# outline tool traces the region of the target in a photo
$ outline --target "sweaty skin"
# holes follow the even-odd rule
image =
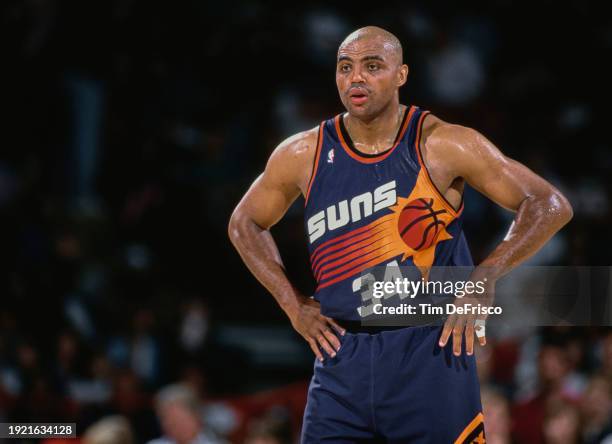
[[[505,156],[490,141],[473,129],[447,123],[430,114],[425,118],[421,146],[424,161],[435,185],[450,203],[458,208],[465,182],[499,205],[516,213],[509,234],[474,271],[471,280],[487,280],[488,302],[493,297],[495,281],[538,251],[573,215],[568,201],[557,189],[523,165]],[[263,173],[257,178],[233,212],[229,225],[229,236],[245,263],[258,280],[265,286],[288,316],[293,326],[309,344],[318,359],[324,360],[319,346],[332,358],[341,345],[335,333],[344,334],[343,329],[330,318],[321,315],[319,304],[298,291],[289,281],[276,245],[269,231],[282,217],[300,194],[306,196],[315,155],[318,131],[314,128],[286,139],[273,152]],[[351,33],[339,47],[337,60],[336,81],[340,98],[347,111],[342,118],[357,150],[370,154],[383,151],[390,147],[397,132],[404,106],[399,103],[399,89],[406,81],[409,69],[402,61],[401,45],[395,36],[380,28],[366,27]],[[473,354],[476,315],[450,315],[441,333],[440,345],[445,346],[452,333],[453,351],[458,356],[461,352],[461,338],[465,333],[467,354]],[[456,298],[456,304],[474,303],[473,298]],[[481,345],[486,344],[486,336],[478,338]]]

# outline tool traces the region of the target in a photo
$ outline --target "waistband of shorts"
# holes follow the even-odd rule
[[[373,334],[377,334],[386,331],[390,331],[404,329],[415,328],[410,326],[396,326],[388,325],[390,326],[380,325],[382,326],[365,325],[360,321],[342,320],[334,319],[336,323],[346,330],[348,332],[353,334],[362,333]]]

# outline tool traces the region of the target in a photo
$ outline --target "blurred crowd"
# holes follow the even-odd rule
[[[608,329],[582,329],[570,327],[548,327],[526,337],[517,337],[494,341],[483,348],[477,350],[478,371],[481,383],[481,392],[487,437],[487,442],[493,444],[506,443],[587,444],[612,443],[612,331]]]
[[[275,328],[299,342],[275,303],[249,274],[227,240],[226,225],[231,211],[279,141],[342,111],[334,83],[336,46],[353,29],[370,23],[385,27],[400,37],[411,73],[401,93],[402,102],[423,106],[443,119],[478,129],[508,154],[548,179],[568,196],[574,208],[574,220],[529,262],[536,265],[609,265],[612,151],[607,133],[607,86],[612,70],[604,61],[612,46],[612,20],[596,2],[542,2],[478,1],[466,5],[448,1],[391,3],[369,10],[333,6],[327,2],[277,5],[248,1],[212,2],[6,0],[0,6],[4,82],[0,83],[5,111],[0,160],[0,286],[0,421],[78,421],[80,434],[91,426],[88,442],[144,442],[161,436],[172,439],[173,421],[189,425],[204,442],[290,443],[296,436],[310,368],[309,350],[300,343],[295,364],[280,371],[269,353],[258,360],[239,347],[228,347],[218,332],[235,324],[262,330]],[[602,328],[546,328],[492,340],[479,354],[488,443],[611,443],[612,333]],[[483,258],[503,236],[513,216],[468,188],[465,199],[465,228],[475,261]],[[291,277],[304,293],[312,290],[300,200],[273,231]],[[124,436],[113,441],[91,441],[99,429]],[[162,407],[167,397],[183,409]],[[252,339],[253,350],[266,344]]]

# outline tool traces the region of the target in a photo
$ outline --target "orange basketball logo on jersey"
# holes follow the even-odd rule
[[[406,204],[402,210],[399,219],[398,227],[401,236],[404,242],[415,251],[420,251],[430,247],[434,244],[438,234],[446,223],[437,216],[448,212],[444,209],[434,211],[433,206],[434,199],[418,198]]]
[[[404,248],[402,262],[412,256],[414,264],[420,269],[422,275],[426,278],[435,259],[435,248],[438,243],[453,238],[445,228],[458,216],[451,213],[443,204],[440,199],[436,199],[430,196],[434,195],[425,175],[425,171],[422,168],[418,175],[414,188],[407,198],[399,197],[396,205],[390,208],[393,212],[396,228],[393,233],[394,243],[401,244]]]

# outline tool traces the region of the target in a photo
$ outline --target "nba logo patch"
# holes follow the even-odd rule
[[[333,148],[328,151],[327,159],[327,163],[333,163],[334,159],[334,150]]]

